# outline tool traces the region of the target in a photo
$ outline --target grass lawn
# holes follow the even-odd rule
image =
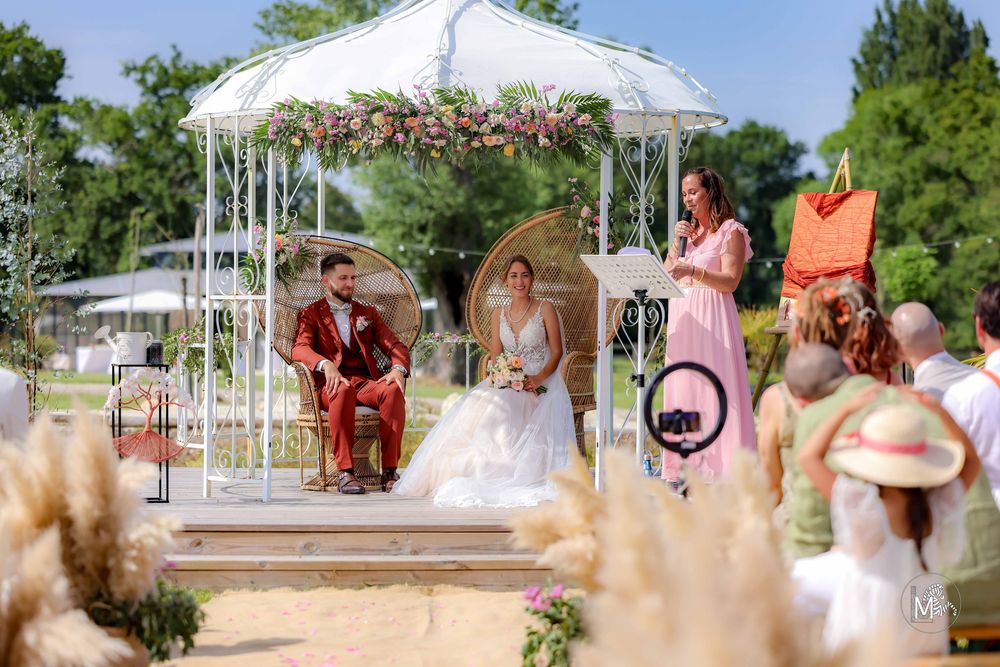
[[[53,385],[53,390],[49,396],[47,404],[48,409],[54,411],[63,411],[72,409],[75,400],[81,400],[88,409],[97,410],[103,407],[107,397],[106,393],[99,394],[86,392],[67,393],[63,393],[56,390],[57,385]]]
[[[79,373],[63,371],[58,371],[44,370],[39,373],[39,377],[42,381],[54,384],[102,384],[106,385],[110,388],[111,377],[110,374],[98,373]]]

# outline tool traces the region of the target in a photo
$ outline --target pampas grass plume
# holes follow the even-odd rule
[[[114,660],[132,655],[132,651],[126,642],[112,638],[91,622],[85,612],[74,607],[61,560],[58,529],[50,528],[18,552],[12,551],[6,543],[0,549],[2,557],[0,575],[3,591],[0,597],[0,664],[28,667],[101,667]]]

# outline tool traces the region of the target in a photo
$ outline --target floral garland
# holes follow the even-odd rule
[[[444,345],[452,346],[447,353],[450,358],[453,354],[457,345],[474,345],[479,350],[478,340],[470,333],[460,334],[449,332],[422,333],[418,338],[411,351],[413,366],[419,366],[426,362],[438,348]]]
[[[600,198],[594,194],[587,182],[574,178],[570,178],[571,190],[571,203],[567,206],[565,218],[576,224],[578,230],[576,254],[599,254],[600,215]],[[616,193],[612,193],[609,199],[608,212],[608,252],[622,247],[625,242],[618,230],[617,213],[621,197]]]
[[[582,165],[612,146],[614,117],[608,97],[564,91],[553,103],[548,95],[556,86],[544,85],[540,92],[532,83],[519,83],[500,87],[496,98],[488,103],[466,88],[439,88],[429,92],[414,84],[415,98],[380,90],[373,93],[350,93],[346,105],[288,99],[276,105],[269,117],[255,128],[251,141],[258,151],[273,149],[285,163],[297,163],[306,148],[314,150],[323,169],[338,169],[353,159],[371,160],[385,155],[412,160],[419,169],[425,169],[438,159],[455,164],[475,163],[499,157],[518,157],[537,163],[564,156]]]
[[[276,225],[274,255],[274,263],[275,279],[290,290],[292,284],[304,269],[314,263],[317,253],[306,244],[306,239],[298,233],[298,221],[291,217],[287,221],[279,221]],[[242,256],[239,270],[243,286],[250,294],[263,294],[265,287],[265,264],[267,239],[264,228],[260,224],[254,226],[255,244],[253,251]]]

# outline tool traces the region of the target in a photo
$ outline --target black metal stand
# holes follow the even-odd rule
[[[169,503],[169,461],[161,461],[156,464],[158,468],[158,495],[145,498],[148,503]],[[112,377],[111,381],[113,386],[117,386],[123,378],[123,369],[146,368],[155,368],[169,373],[169,366],[165,364],[111,364]],[[158,433],[169,439],[169,405],[160,405],[157,409],[155,427]],[[120,403],[111,412],[112,435],[116,438],[123,436],[122,408]]]

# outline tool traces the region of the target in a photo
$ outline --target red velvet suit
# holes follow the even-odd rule
[[[395,383],[375,383],[382,375],[373,356],[376,347],[389,357],[392,363],[410,368],[409,350],[388,327],[374,308],[355,302],[350,313],[351,349],[345,349],[328,302],[324,297],[299,311],[296,339],[292,349],[292,359],[303,363],[312,370],[322,407],[328,414],[333,452],[338,469],[354,468],[351,453],[355,429],[355,408],[357,403],[380,411],[379,433],[383,467],[394,468],[398,463],[405,420],[404,396]],[[317,371],[318,364],[325,359],[331,361],[350,382],[350,386],[341,386],[331,400],[324,390],[326,378],[324,373]],[[368,324],[359,331],[357,322],[360,317],[367,318]]]

